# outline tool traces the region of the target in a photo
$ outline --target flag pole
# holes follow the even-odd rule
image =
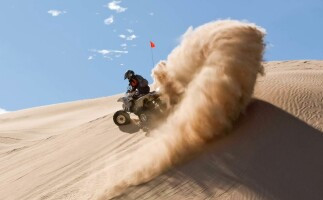
[[[153,69],[155,65],[153,52],[153,48],[155,48],[155,44],[151,41],[150,40],[151,54],[151,55],[153,67]]]
[[[155,65],[153,52],[153,48],[149,48],[151,49],[151,55],[153,67],[153,69]]]

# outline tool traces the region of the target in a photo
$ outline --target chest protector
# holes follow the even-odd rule
[[[136,79],[132,79],[130,82],[130,84],[132,87],[136,87],[138,85],[138,81]]]

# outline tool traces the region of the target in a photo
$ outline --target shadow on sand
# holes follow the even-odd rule
[[[131,123],[127,125],[121,126],[118,127],[120,131],[131,134],[135,133],[140,131],[140,125],[138,123],[139,120],[131,120]]]
[[[260,100],[256,100],[248,106],[246,113],[240,117],[232,133],[211,145],[202,155],[170,170],[145,184],[130,188],[121,196],[116,199],[143,199],[147,197],[152,199],[161,197],[159,191],[163,191],[163,199],[185,198],[212,199],[260,199],[322,199],[323,193],[323,133],[281,109],[269,103]]]

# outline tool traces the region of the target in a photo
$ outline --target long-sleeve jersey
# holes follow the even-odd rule
[[[131,92],[132,92],[136,90],[137,88],[139,92],[147,90],[148,85],[148,81],[141,76],[139,75],[134,75],[132,79],[129,80],[129,84],[131,87],[130,93]]]

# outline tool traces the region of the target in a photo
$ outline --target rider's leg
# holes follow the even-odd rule
[[[141,96],[149,93],[150,92],[150,88],[151,87],[148,86],[144,87],[138,88],[139,95]]]

